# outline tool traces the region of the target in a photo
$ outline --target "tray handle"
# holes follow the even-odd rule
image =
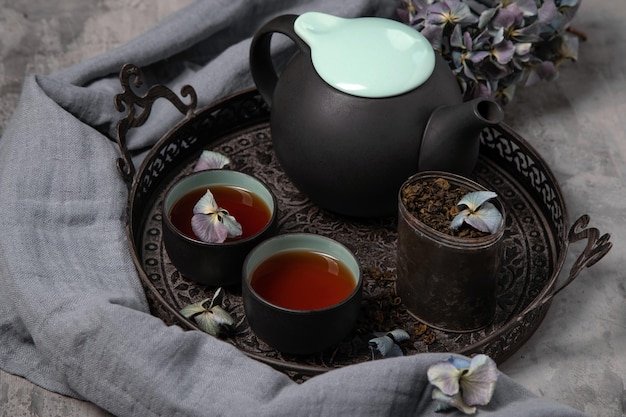
[[[568,240],[570,244],[587,238],[587,244],[583,251],[578,257],[571,268],[567,279],[559,285],[557,285],[539,302],[538,307],[548,302],[555,296],[568,286],[579,274],[585,267],[591,267],[603,258],[609,252],[612,247],[612,242],[610,242],[610,234],[607,233],[601,236],[599,230],[593,227],[587,228],[590,218],[586,214],[578,218],[570,229],[568,235]]]
[[[197,105],[197,94],[191,85],[184,85],[181,89],[181,97],[189,97],[189,103],[185,104],[173,91],[162,85],[154,85],[142,96],[138,96],[131,86],[131,77],[134,77],[134,87],[139,88],[143,83],[143,76],[140,69],[136,65],[128,63],[121,68],[119,75],[122,91],[114,97],[115,108],[120,112],[127,112],[125,117],[118,121],[116,128],[116,140],[122,155],[116,162],[118,171],[125,182],[130,186],[136,173],[136,169],[132,160],[132,155],[127,146],[127,134],[130,129],[142,126],[150,115],[154,102],[159,98],[164,98],[169,101],[184,115],[186,120],[193,116]]]
[[[504,329],[509,330],[523,321],[526,315],[549,302],[559,293],[563,290],[579,275],[583,268],[592,266],[603,258],[609,251],[612,247],[612,242],[610,242],[610,234],[607,233],[601,236],[597,228],[587,228],[590,218],[585,214],[576,220],[570,229],[568,235],[568,243],[570,244],[587,238],[587,244],[584,250],[578,257],[571,268],[567,279],[559,285],[555,285],[542,299],[532,304],[525,309],[514,318],[508,322]]]

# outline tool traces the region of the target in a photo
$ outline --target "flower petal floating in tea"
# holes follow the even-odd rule
[[[446,361],[432,365],[427,372],[429,382],[436,387],[433,391],[432,398],[440,402],[439,411],[455,408],[467,414],[475,414],[477,405],[487,405],[493,396],[499,373],[496,364],[488,355],[480,354],[469,360],[463,358],[451,357]]]
[[[496,193],[489,191],[477,191],[466,194],[456,205],[467,207],[459,212],[451,222],[450,228],[455,230],[460,228],[465,222],[476,229],[486,233],[495,233],[498,229],[502,221],[502,216],[498,209],[492,204],[487,201],[498,196]]]
[[[210,190],[207,190],[203,197],[197,202],[193,209],[194,214],[191,220],[193,232],[203,241],[209,243],[222,243],[229,237],[236,237],[242,235],[242,228],[235,218],[229,214],[227,210],[218,207],[216,200]]]
[[[230,164],[230,159],[224,155],[220,153],[208,150],[204,150],[200,156],[194,167],[193,172],[195,172],[212,169],[220,169],[229,164]]]

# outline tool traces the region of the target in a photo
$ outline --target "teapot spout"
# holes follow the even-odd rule
[[[475,168],[478,158],[480,143],[480,133],[484,127],[497,124],[502,121],[504,115],[502,109],[495,101],[484,98],[478,98],[470,101],[454,105],[439,107],[432,112],[423,135],[419,154],[418,171],[443,171],[450,172],[465,176],[469,176]]]

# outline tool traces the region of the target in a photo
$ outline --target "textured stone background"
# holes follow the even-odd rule
[[[46,74],[65,67],[89,57],[101,54],[131,39],[155,25],[162,18],[190,3],[190,0],[0,0],[0,98],[0,134],[12,112],[19,95],[24,74],[35,73]]]
[[[626,34],[623,29],[626,18],[626,7],[623,0],[584,0],[575,22],[575,27],[587,33],[589,40],[581,45],[579,62],[565,64],[557,81],[521,90],[506,111],[506,121],[533,145],[552,168],[562,189],[572,221],[584,213],[591,215],[591,225],[611,234],[614,248],[605,259],[583,272],[571,286],[557,296],[538,331],[501,369],[537,394],[573,406],[595,417],[617,417],[626,415],[626,397],[624,383],[626,372],[626,257],[623,247],[626,236],[626,116]],[[15,106],[25,74],[50,72],[113,48],[149,28],[161,18],[191,1],[183,0],[0,0],[0,135]],[[54,394],[33,385],[23,379],[0,371],[0,417],[41,416],[108,416],[93,405]],[[572,245],[561,278],[565,278],[575,258],[583,249],[583,243]]]

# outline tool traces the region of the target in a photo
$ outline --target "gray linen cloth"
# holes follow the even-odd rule
[[[92,402],[118,416],[199,416],[203,415],[262,416],[373,416],[394,415],[431,416],[435,409],[425,371],[433,363],[447,358],[447,354],[427,354],[381,360],[347,367],[295,384],[285,375],[247,357],[230,345],[200,332],[182,330],[151,316],[128,248],[123,225],[127,190],[114,165],[120,154],[114,141],[114,128],[121,115],[113,108],[113,96],[120,91],[117,75],[122,65],[131,61],[144,69],[147,85],[162,83],[177,91],[187,82],[197,89],[201,106],[251,85],[247,61],[250,38],[261,24],[276,15],[316,10],[344,16],[371,15],[393,16],[395,5],[392,1],[357,0],[343,3],[332,0],[264,1],[205,0],[196,2],[165,20],[159,26],[119,48],[52,75],[33,75],[25,80],[21,100],[0,142],[0,366],[6,371],[22,376],[47,389]],[[501,374],[492,402],[478,412],[485,416],[581,416],[579,411],[536,397],[506,376]],[[128,140],[131,149],[142,149],[154,142],[181,116],[170,106],[163,106],[144,128],[132,130]]]

